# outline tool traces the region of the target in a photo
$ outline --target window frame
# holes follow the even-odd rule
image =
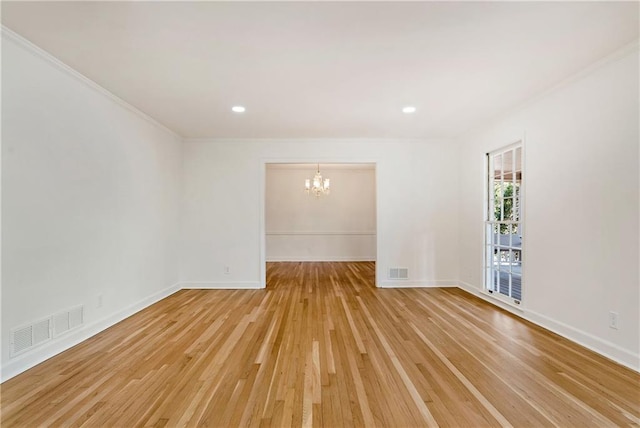
[[[510,144],[485,153],[484,184],[483,237],[483,292],[507,304],[521,308],[525,295],[524,279],[525,273],[525,265],[523,256],[525,252],[525,206],[526,202],[525,187],[525,150],[524,137]],[[512,158],[514,164],[511,169],[512,177],[511,183],[516,184],[517,180],[516,172],[520,172],[519,184],[517,189],[514,185],[512,209],[517,209],[517,220],[504,220],[504,205],[501,201],[501,219],[496,221],[494,200],[495,188],[495,171],[493,167],[493,160],[496,155],[503,155],[507,153],[513,153]],[[494,254],[496,249],[500,251],[506,251],[509,255],[508,259],[509,269],[504,271],[508,278],[508,294],[501,292],[500,278],[497,285],[494,281],[496,272],[500,276],[501,257],[498,261],[498,267],[496,271]],[[502,244],[500,229],[497,229],[497,234],[493,233],[497,224],[510,226],[517,225],[517,234],[520,238],[519,246],[515,246],[512,232],[501,236],[509,236],[507,245]],[[519,299],[514,297],[512,288],[514,275],[513,267],[514,261],[514,247],[517,251],[518,255],[517,261],[520,267],[520,272],[515,273],[520,279]],[[503,160],[501,170],[500,185],[509,184],[504,179],[505,173]],[[518,147],[520,151],[520,170],[516,166],[516,156]],[[504,187],[500,191],[503,195]]]

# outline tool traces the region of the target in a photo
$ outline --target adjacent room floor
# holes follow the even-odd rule
[[[398,427],[421,426],[619,426],[640,424],[640,375],[457,289],[375,289],[373,262],[351,263],[269,263],[267,268],[268,286],[266,290],[182,290],[71,349],[2,384],[2,427],[47,425],[126,426],[376,426]]]

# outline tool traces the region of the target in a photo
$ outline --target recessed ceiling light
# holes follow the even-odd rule
[[[232,107],[232,111],[236,113],[244,113],[245,111],[246,110],[244,106],[241,106],[237,105],[239,106],[234,106]]]
[[[406,114],[416,113],[416,107],[412,106],[406,106],[402,108],[402,112]]]

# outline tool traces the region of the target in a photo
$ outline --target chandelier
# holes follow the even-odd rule
[[[312,194],[318,197],[322,194],[330,194],[330,179],[324,179],[320,173],[318,163],[317,167],[317,171],[312,179],[305,179],[305,190],[308,194]]]

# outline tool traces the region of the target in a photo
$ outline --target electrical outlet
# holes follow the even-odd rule
[[[226,265],[224,267],[224,274],[230,274],[230,266]]]
[[[609,328],[618,330],[618,313],[611,311],[609,313]]]
[[[96,307],[99,308],[101,308],[103,305],[103,295],[101,294],[100,293],[97,297],[96,303]]]

